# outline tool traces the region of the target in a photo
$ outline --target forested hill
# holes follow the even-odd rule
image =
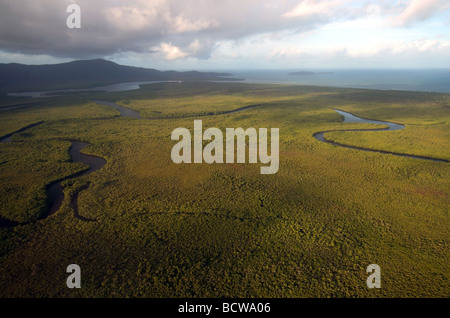
[[[154,69],[126,66],[120,65],[110,61],[99,59],[93,60],[82,60],[59,64],[45,65],[27,65],[14,63],[8,64],[0,64],[0,92],[4,93],[9,92],[49,90],[73,88],[85,88],[123,82],[143,81],[176,80],[211,80],[230,79],[223,76],[231,76],[231,74],[225,73],[202,72],[192,71],[187,72],[165,71],[161,71]]]

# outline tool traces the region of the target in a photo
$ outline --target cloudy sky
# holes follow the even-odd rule
[[[450,0],[171,0],[0,0],[0,63],[15,62],[29,64],[58,63],[77,59],[105,58],[122,64],[163,69],[247,69],[352,68],[450,68]],[[66,21],[69,14],[65,10],[70,3],[77,3],[81,9],[81,29],[67,29]]]

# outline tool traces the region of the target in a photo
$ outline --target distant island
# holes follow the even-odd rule
[[[113,62],[101,59],[95,59],[93,60],[81,60],[58,64],[42,65],[27,65],[15,63],[5,64],[0,64],[0,93],[8,93],[30,91],[37,91],[71,89],[82,89],[127,82],[152,81],[178,81],[201,80],[238,80],[231,77],[233,75],[228,73],[204,72],[190,71],[185,72],[169,71],[161,71],[153,69],[120,65]]]
[[[320,72],[302,71],[298,71],[296,72],[292,72],[287,75],[291,75],[296,76],[315,75],[332,74],[334,73],[332,72]]]

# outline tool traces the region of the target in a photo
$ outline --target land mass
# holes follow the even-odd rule
[[[232,80],[230,73],[203,72],[193,71],[182,72],[172,71],[161,71],[153,69],[120,65],[113,62],[101,59],[96,59],[92,60],[81,60],[58,64],[44,65],[27,65],[15,63],[5,64],[0,64],[0,93],[5,93],[61,89],[80,88],[87,88],[124,82],[145,81],[166,81],[175,80],[179,81],[194,80]]]
[[[180,83],[157,82],[131,91],[78,94],[39,99],[11,96],[0,96],[0,137],[0,169],[0,298],[58,297],[91,298],[99,297],[130,298],[323,298],[327,297],[352,298],[449,297],[448,242],[448,199],[450,195],[450,166],[448,162],[418,159],[398,153],[450,160],[450,94],[385,90],[371,90],[314,86],[258,84],[232,82],[184,81]],[[174,143],[170,136],[178,126],[193,131],[193,118],[201,118],[204,126],[225,130],[229,127],[275,127],[280,129],[279,159],[281,167],[275,175],[260,175],[260,164],[176,164],[170,159]],[[67,289],[67,264],[78,264],[81,269],[82,288]],[[382,288],[372,289],[366,287],[369,263],[381,267]],[[99,170],[88,172],[89,161],[77,159],[74,154],[102,158],[107,162]],[[358,117],[370,122],[347,122],[342,112]],[[382,130],[381,122],[400,125],[396,131]],[[330,144],[316,140],[316,132],[323,132]],[[61,185],[54,198],[49,192],[53,184]],[[54,205],[57,211],[46,218]]]

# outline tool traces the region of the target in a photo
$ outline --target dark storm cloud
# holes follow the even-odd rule
[[[66,8],[71,1],[55,0],[0,0],[0,49],[9,52],[18,52],[26,54],[46,54],[59,57],[83,57],[104,56],[122,52],[135,52],[139,53],[160,51],[168,57],[193,56],[207,59],[216,43],[221,40],[233,40],[256,34],[286,30],[297,32],[305,31],[347,14],[339,5],[343,1],[298,1],[286,0],[262,1],[258,0],[184,1],[153,0],[149,1],[138,0],[116,1],[99,0],[93,1],[83,0],[73,1],[81,6],[82,18],[82,29],[67,29],[66,24],[67,14]]]

